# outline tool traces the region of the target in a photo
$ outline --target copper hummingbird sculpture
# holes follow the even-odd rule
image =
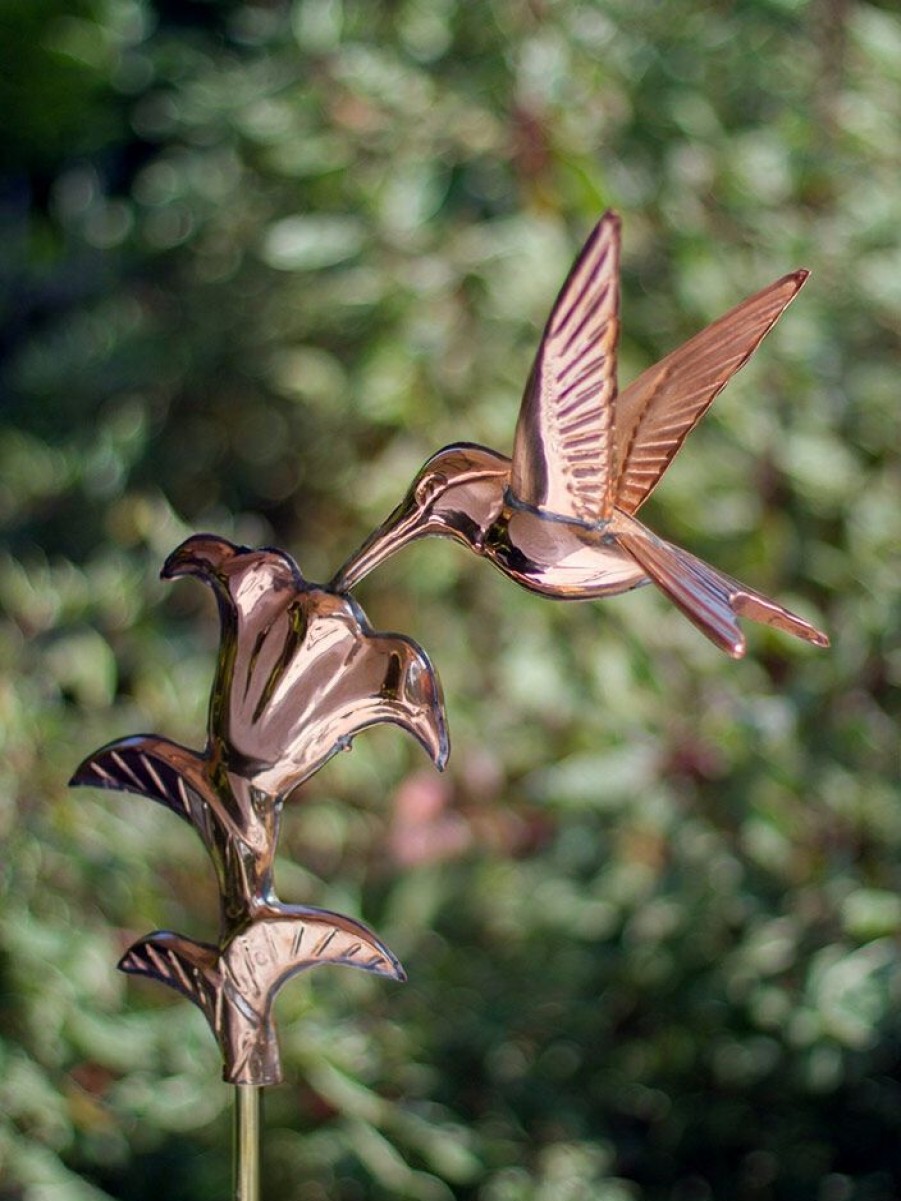
[[[600,219],[575,262],[554,305],[527,382],[515,434],[512,459],[483,446],[457,442],[429,458],[399,506],[334,576],[329,587],[345,593],[390,555],[419,537],[433,535],[456,538],[525,588],[552,598],[582,600],[617,594],[652,581],[708,638],[736,659],[744,655],[746,643],[737,619],[745,616],[821,646],[829,645],[825,634],[779,604],[652,533],[636,516],[688,435],[729,379],[744,365],[808,277],[805,269],[792,272],[751,296],[667,356],[617,395],[616,357],[619,329],[620,220],[610,211]]]
[[[220,893],[220,935],[218,946],[160,930],[134,943],[119,962],[123,971],[153,977],[191,998],[205,1014],[222,1050],[225,1078],[232,1083],[257,1086],[275,1083],[282,1078],[271,1007],[279,987],[298,971],[325,963],[348,965],[400,980],[405,974],[393,953],[362,923],[324,909],[281,903],[274,890],[273,867],[282,809],[300,785],[366,726],[392,721],[415,736],[441,769],[450,750],[439,683],[424,652],[408,637],[373,632],[356,602],[306,582],[290,556],[275,550],[252,551],[211,535],[195,535],[169,556],[162,572],[165,578],[193,574],[214,588],[221,617],[221,641],[209,712],[208,742],[202,754],[155,735],[139,735],[110,744],[89,757],[77,770],[71,783],[134,792],[165,805],[194,826],[212,858]]]

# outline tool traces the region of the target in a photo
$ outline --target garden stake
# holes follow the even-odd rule
[[[748,299],[647,371],[617,398],[616,356],[619,328],[620,219],[608,212],[593,229],[554,306],[525,390],[511,458],[470,443],[453,444],[429,459],[402,503],[323,588],[305,581],[293,559],[280,550],[250,550],[208,533],[192,536],[165,561],[164,578],[195,575],[214,590],[220,612],[221,637],[204,752],[198,752],[153,735],[138,735],[106,746],[82,762],[71,783],[138,793],[167,806],[195,828],[210,854],[220,889],[220,935],[216,945],[161,930],[135,942],[120,960],[121,970],[158,979],[189,997],[204,1012],[221,1049],[225,1080],[235,1085],[234,1152],[236,1201],[259,1201],[260,1088],[282,1080],[272,1008],[277,991],[294,973],[322,964],[345,964],[400,981],[406,977],[395,955],[359,921],[330,911],[280,902],[274,890],[273,867],[282,809],[301,784],[369,725],[391,721],[415,736],[441,770],[450,752],[440,684],[424,651],[408,637],[374,632],[348,590],[386,557],[418,537],[436,533],[462,541],[522,586],[552,597],[589,600],[653,581],[713,642],[737,658],[746,648],[738,617],[759,621],[823,647],[827,636],[775,602],[653,535],[634,516],[713,399],[751,355],[801,287],[807,272],[789,274]]]
[[[234,1089],[233,1178],[234,1182],[234,1201],[259,1201],[260,1127],[261,1087],[254,1085],[235,1084]]]

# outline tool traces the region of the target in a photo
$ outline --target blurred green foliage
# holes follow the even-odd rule
[[[280,1009],[288,1085],[267,1096],[265,1194],[286,1201],[706,1201],[891,1201],[901,1195],[901,832],[895,714],[898,678],[898,344],[901,321],[901,23],[894,5],[850,0],[746,0],[738,4],[553,0],[6,0],[0,11],[0,385],[0,514],[5,542],[0,577],[0,890],[0,1197],[2,1201],[201,1200],[228,1195],[228,1095],[201,1015],[159,989],[120,979],[113,964],[129,940],[158,926],[209,937],[216,917],[213,881],[202,851],[171,816],[134,798],[66,789],[82,757],[112,737],[150,730],[200,745],[217,634],[208,596],[186,583],[164,589],[155,576],[165,554],[193,528],[291,548],[308,577],[323,580],[393,504],[430,451],[461,437],[508,449],[537,332],[577,245],[605,206],[624,214],[622,375],[626,380],[752,290],[803,263],[814,275],[797,302],[690,441],[647,510],[654,528],[826,625],[835,644],[825,653],[753,626],[748,660],[731,664],[652,590],[598,604],[561,607],[524,594],[453,545],[420,544],[395,559],[359,590],[373,624],[419,638],[443,676],[456,752],[441,779],[395,729],[373,730],[311,782],[284,824],[281,895],[363,915],[404,959],[411,983],[397,989],[353,972],[316,973],[285,990]]]

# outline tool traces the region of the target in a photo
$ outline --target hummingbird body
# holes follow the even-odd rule
[[[736,618],[749,617],[821,646],[829,645],[826,636],[795,614],[652,533],[635,517],[687,436],[728,380],[748,359],[803,284],[808,272],[792,272],[744,301],[635,380],[621,395],[617,392],[616,357],[619,329],[619,218],[607,212],[594,228],[555,302],[527,382],[516,429],[512,459],[478,444],[456,443],[434,454],[421,469],[403,501],[336,574],[329,587],[346,592],[384,559],[413,540],[430,535],[454,538],[489,560],[508,577],[529,590],[554,599],[585,600],[617,594],[653,581],[707,637],[735,658],[743,656],[746,644]]]
[[[635,560],[620,545],[613,530],[615,519],[600,522],[593,526],[560,518],[556,520],[520,505],[508,497],[500,514],[486,535],[483,552],[502,572],[528,590],[553,599],[574,600],[595,599],[624,592],[648,582],[648,578]]]

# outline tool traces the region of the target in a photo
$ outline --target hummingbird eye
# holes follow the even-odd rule
[[[423,508],[427,507],[447,486],[447,479],[445,475],[439,472],[433,472],[422,478],[417,484],[414,491],[414,498],[417,505]]]

